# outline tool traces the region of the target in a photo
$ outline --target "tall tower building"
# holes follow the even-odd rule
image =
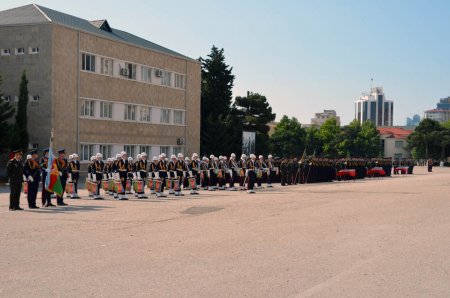
[[[393,126],[393,102],[389,100],[386,100],[384,92],[382,87],[372,87],[370,94],[363,94],[355,103],[355,118],[361,123],[367,120],[371,120],[377,127],[384,126]]]

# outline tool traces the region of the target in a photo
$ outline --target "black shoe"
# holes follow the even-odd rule
[[[15,208],[11,207],[9,207],[9,211],[15,211]]]
[[[37,206],[30,206],[29,209],[39,209],[39,207]]]
[[[46,203],[44,207],[54,207],[56,206],[51,203],[47,203],[47,205]]]
[[[19,211],[25,210],[24,209],[20,207],[16,207],[15,209],[14,207],[14,210]]]
[[[63,202],[61,203],[57,203],[57,206],[66,206],[69,205]]]

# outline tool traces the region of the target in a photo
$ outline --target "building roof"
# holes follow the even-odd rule
[[[380,134],[381,135],[390,138],[402,139],[406,139],[413,131],[414,130],[409,130],[397,127],[379,127],[377,129]]]
[[[450,113],[450,110],[440,109],[431,109],[433,110],[428,110],[424,112],[427,113],[440,113],[444,112],[446,113]]]
[[[140,47],[180,58],[195,61],[197,61],[188,57],[154,43],[124,31],[113,28],[111,28],[106,20],[90,21],[57,11],[35,4],[28,5],[7,10],[0,11],[0,26],[5,25],[35,24],[46,23],[53,23],[78,30],[98,36]]]

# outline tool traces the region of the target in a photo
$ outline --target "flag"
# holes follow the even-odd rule
[[[53,154],[51,146],[50,146],[49,150],[48,165],[48,173],[46,177],[45,186],[45,187],[48,191],[53,192],[58,195],[61,196],[63,195],[63,190],[62,185],[60,181],[60,178],[58,168],[56,162],[55,156]]]

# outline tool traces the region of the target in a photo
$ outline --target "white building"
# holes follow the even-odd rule
[[[340,117],[338,116],[337,115],[335,110],[324,110],[324,112],[322,113],[316,113],[314,118],[311,119],[311,125],[314,125],[319,127],[324,124],[325,121],[329,119],[335,118],[338,126],[340,126]]]
[[[396,160],[400,160],[404,158],[410,158],[410,152],[404,148],[407,146],[407,137],[414,131],[395,127],[379,127],[378,130],[380,134],[381,145],[384,153],[384,157],[391,158]]]
[[[371,120],[377,127],[384,126],[393,126],[393,101],[386,100],[384,92],[382,87],[375,87],[371,89],[371,94],[363,94],[355,103],[355,118],[361,123],[367,120]]]
[[[442,109],[435,109],[431,110],[425,111],[424,116],[424,118],[432,119],[441,123],[446,122],[450,120],[450,110]]]

